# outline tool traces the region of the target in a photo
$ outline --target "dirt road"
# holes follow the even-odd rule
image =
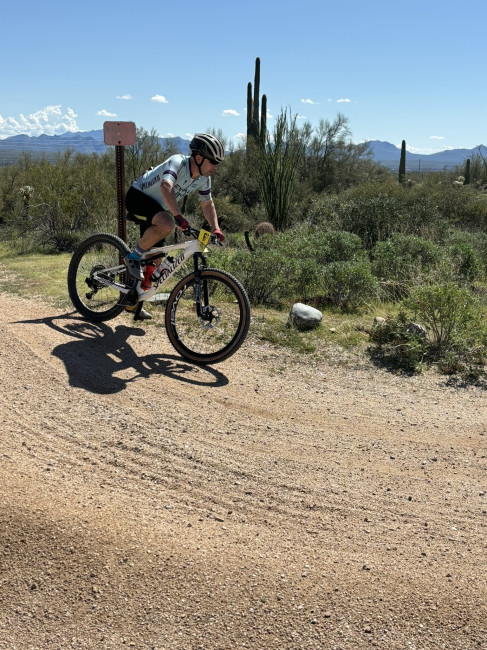
[[[90,325],[73,313],[62,313],[39,301],[26,301],[0,293],[0,648],[10,650],[79,648],[184,650],[271,649],[455,649],[487,648],[487,390],[450,386],[438,376],[400,378],[363,363],[348,367],[295,363],[249,338],[239,353],[222,364],[206,369],[191,366],[174,353],[161,326],[135,326],[127,314],[101,326]]]

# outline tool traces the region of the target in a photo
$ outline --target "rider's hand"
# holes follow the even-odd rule
[[[213,228],[212,234],[216,236],[219,242],[223,242],[225,238],[224,234],[223,234],[219,228],[215,228],[214,230]]]
[[[177,225],[179,227],[184,231],[188,229],[190,225],[188,221],[181,215],[175,215],[174,218]]]

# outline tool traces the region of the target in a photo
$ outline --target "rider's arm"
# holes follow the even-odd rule
[[[213,232],[214,229],[219,229],[218,219],[216,211],[215,206],[212,200],[200,203],[205,217]]]
[[[174,184],[169,180],[163,179],[160,184],[161,192],[165,203],[168,207],[173,216],[179,215],[179,208],[174,189]]]

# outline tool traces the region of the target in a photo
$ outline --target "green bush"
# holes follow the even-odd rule
[[[483,269],[482,261],[478,253],[472,246],[467,243],[463,243],[459,242],[451,245],[447,250],[447,254],[452,263],[453,268],[457,276],[461,280],[465,280],[471,282],[480,277]]]
[[[450,181],[449,183],[442,183],[430,189],[431,198],[437,206],[439,211],[444,218],[451,226],[455,226],[460,229],[472,228],[476,230],[487,230],[487,196],[470,186],[453,187]]]
[[[455,230],[448,232],[442,242],[455,269],[458,276],[469,281],[473,281],[487,276],[487,234],[482,232],[471,232]]]
[[[483,310],[479,300],[472,295],[467,289],[459,287],[453,284],[419,287],[405,300],[404,304],[420,321],[422,325],[426,327],[433,351],[440,355],[451,349],[461,340],[474,344],[478,341],[482,341],[485,334],[485,327],[483,323]]]
[[[0,186],[2,198],[0,209],[0,222],[4,223],[6,236],[13,241],[17,241],[19,234],[23,237],[22,247],[24,251],[60,252],[73,249],[77,242],[91,232],[101,229],[100,224],[110,223],[113,231],[117,229],[116,208],[115,172],[112,159],[108,155],[92,156],[67,151],[56,155],[54,162],[43,159],[35,161],[26,155],[19,163],[0,172]],[[27,185],[32,188],[27,197],[23,191]]]
[[[236,251],[234,255],[227,257],[223,262],[224,268],[240,280],[245,288],[252,304],[258,305],[263,304],[271,306],[280,306],[283,299],[290,296],[290,286],[299,272],[299,263],[296,259],[277,251],[259,249],[254,252],[243,250]]]
[[[423,282],[424,280],[441,261],[443,256],[442,248],[432,242],[414,235],[394,234],[385,241],[377,243],[372,252],[372,268],[373,272],[381,282],[382,294],[388,300],[397,300],[406,297],[414,286]]]
[[[445,220],[438,207],[435,194],[431,189],[420,185],[401,185],[396,182],[382,182],[380,183],[364,183],[333,198],[317,198],[309,207],[310,218],[318,223],[323,221],[331,228],[348,231],[359,235],[367,249],[371,249],[378,241],[383,241],[395,233],[412,234],[419,236],[431,236],[445,229]]]
[[[428,341],[419,328],[412,326],[409,316],[402,310],[396,317],[388,317],[385,322],[374,325],[370,333],[370,340],[377,346],[370,350],[372,357],[386,362],[399,369],[409,372],[416,372],[422,368],[425,361],[428,357],[429,349]]]
[[[384,194],[380,194],[370,197],[363,197],[357,196],[339,203],[336,210],[337,227],[343,230],[351,232],[359,236],[363,242],[365,247],[369,249],[373,247],[376,242],[384,240],[396,231],[401,231],[405,220],[405,215],[401,205],[395,196]]]
[[[318,264],[327,264],[335,262],[347,262],[364,261],[368,259],[367,253],[363,247],[362,241],[358,235],[349,232],[339,231],[333,231],[321,232],[317,231],[314,240],[316,260]]]
[[[485,373],[485,364],[487,360],[487,333],[484,310],[479,300],[466,289],[450,283],[442,285],[427,286],[418,288],[403,302],[401,311],[397,317],[387,319],[385,323],[374,327],[370,336],[372,342],[376,344],[376,348],[371,350],[372,355],[392,362],[395,366],[410,370],[419,370],[425,365],[435,363],[443,373],[458,373],[465,377],[476,378]]]
[[[338,261],[353,261],[361,259],[367,259],[367,253],[364,249],[361,238],[350,232],[331,230],[324,230],[305,222],[283,232],[279,232],[274,235],[259,238],[256,248],[264,248],[268,250],[279,250],[284,254],[291,254],[301,259],[311,258],[319,264],[325,264]]]
[[[219,255],[219,261],[245,285],[251,301],[255,304],[279,305],[286,301],[312,301],[318,305],[338,307],[344,310],[354,310],[377,295],[377,282],[371,272],[367,255],[358,236],[342,232],[324,232],[312,227],[302,225],[294,229],[273,235],[264,235],[257,240],[254,252],[239,250],[233,254]]]
[[[332,262],[323,267],[323,291],[322,298],[324,305],[329,305],[340,308],[344,311],[354,311],[369,301],[377,298],[378,290],[377,279],[373,276],[369,261],[362,260],[357,262]]]

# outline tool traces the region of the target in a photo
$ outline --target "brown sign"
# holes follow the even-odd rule
[[[106,145],[125,146],[130,146],[135,144],[136,140],[136,130],[135,123],[131,122],[104,122],[103,128],[104,134],[104,142]]]

